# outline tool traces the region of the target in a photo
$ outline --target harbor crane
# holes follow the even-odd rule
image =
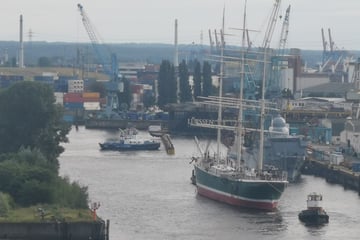
[[[119,110],[119,104],[118,93],[123,91],[124,85],[120,78],[118,68],[118,64],[117,57],[115,53],[111,53],[109,54],[109,50],[104,49],[105,45],[100,43],[99,39],[100,39],[85,11],[81,4],[77,4],[78,9],[82,17],[82,21],[88,35],[91,41],[93,47],[97,55],[103,66],[105,72],[109,77],[109,81],[106,85],[107,96],[106,103],[106,109],[105,111],[106,117],[110,118],[114,112],[114,111]],[[107,60],[109,56],[105,56],[110,54],[110,65]]]
[[[211,30],[209,29],[208,31],[210,43],[210,53],[212,54],[213,53],[214,43],[212,39]]]
[[[261,87],[266,81],[266,95],[268,96],[273,95],[277,95],[277,92],[279,92],[279,87],[278,80],[276,75],[274,78],[274,74],[271,74],[270,79],[265,79],[265,70],[266,72],[268,67],[272,67],[273,66],[268,66],[264,67],[263,65],[266,65],[269,60],[269,52],[270,44],[275,29],[276,23],[278,19],[281,2],[281,0],[275,0],[275,2],[273,6],[268,23],[264,36],[263,42],[261,46],[263,52],[263,56],[259,55],[259,61],[262,61],[262,63],[259,63],[257,67],[258,68],[258,72],[262,72],[262,76],[259,76],[258,79],[263,79],[259,81],[263,83],[260,84]],[[265,88],[265,85],[264,87],[261,88]]]
[[[263,41],[262,47],[265,49],[269,47],[275,27],[278,17],[279,10],[280,8],[281,0],[275,0],[274,6],[270,16],[270,20],[269,20],[268,24]]]
[[[328,28],[328,32],[329,42],[327,42],[325,38],[324,30],[322,27],[321,31],[323,48],[322,61],[321,65],[319,67],[319,72],[330,72],[334,73],[337,69],[342,60],[345,58],[346,53],[347,52],[343,50],[339,50],[336,46],[334,41],[332,37],[330,28]]]
[[[272,78],[271,76],[269,91],[272,91],[271,95],[275,96],[279,96],[281,91],[282,90],[284,86],[281,86],[281,73],[282,69],[286,69],[288,66],[288,61],[286,60],[285,53],[285,48],[286,46],[289,29],[290,9],[290,4],[286,10],[285,15],[283,22],[281,31],[279,44],[278,49],[278,56],[272,58],[273,69]],[[290,89],[290,86],[286,86],[284,87]]]
[[[290,9],[291,5],[289,5],[286,11],[282,27],[280,38],[279,49],[279,53],[280,55],[284,55],[284,53],[286,45],[289,29],[289,25]]]

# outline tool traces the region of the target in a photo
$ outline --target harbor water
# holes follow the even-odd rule
[[[193,167],[189,163],[192,155],[198,153],[193,138],[188,138],[172,136],[172,141],[175,148],[175,154],[169,156],[162,145],[159,151],[120,152],[112,151],[100,151],[98,143],[106,140],[118,138],[118,131],[90,130],[80,127],[78,130],[72,129],[69,135],[69,143],[63,144],[65,151],[60,157],[60,174],[88,187],[89,197],[92,202],[99,202],[101,206],[98,210],[98,215],[106,220],[110,220],[110,240],[169,240],[174,239],[201,240],[220,239],[224,240],[243,239],[272,239],[276,240],[301,239],[313,240],[350,239],[359,239],[360,231],[359,227],[360,217],[360,198],[355,191],[345,189],[341,186],[327,183],[324,179],[311,176],[302,176],[300,183],[289,185],[282,196],[277,211],[269,212],[236,208],[197,195],[195,186],[191,184],[190,178]],[[307,227],[298,220],[298,213],[306,207],[306,196],[311,192],[319,192],[324,196],[323,205],[330,218],[328,224],[316,227]],[[138,134],[150,137],[146,131]]]

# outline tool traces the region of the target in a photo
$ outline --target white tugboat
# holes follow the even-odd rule
[[[314,192],[308,195],[307,200],[307,209],[300,212],[298,216],[300,221],[301,221],[307,224],[315,225],[327,223],[329,222],[329,217],[325,210],[321,207],[322,198],[323,200],[322,195]]]

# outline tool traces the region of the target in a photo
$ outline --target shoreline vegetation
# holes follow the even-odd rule
[[[63,120],[63,108],[55,102],[53,90],[45,84],[34,82],[26,81],[16,83],[5,89],[0,89],[0,223],[14,222],[18,223],[27,222],[63,222],[94,221],[94,215],[89,205],[88,188],[59,175],[59,163],[58,158],[64,150],[60,143],[68,142],[67,135],[72,127]]]

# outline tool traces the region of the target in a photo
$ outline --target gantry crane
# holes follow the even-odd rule
[[[82,21],[84,26],[91,41],[93,47],[97,55],[103,66],[105,72],[109,77],[109,81],[106,85],[107,96],[106,103],[106,115],[109,119],[113,115],[114,111],[119,110],[119,106],[118,93],[123,91],[123,83],[120,78],[118,70],[118,64],[117,57],[115,53],[111,53],[105,49],[105,45],[100,43],[99,39],[100,39],[85,11],[81,4],[77,4],[79,10],[82,17]],[[105,60],[110,57],[110,62]]]

